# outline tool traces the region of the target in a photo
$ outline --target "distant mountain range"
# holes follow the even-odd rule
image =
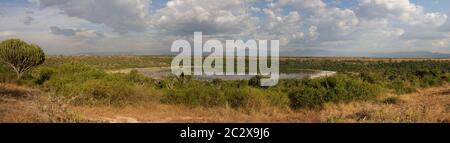
[[[407,57],[424,58],[450,58],[450,54],[446,53],[439,53],[424,51],[418,51],[414,52],[402,52],[388,53],[384,53],[376,54],[373,56],[378,57],[400,57],[402,58]]]
[[[355,53],[347,52],[336,51],[316,50],[297,50],[295,51],[288,51],[280,52],[281,57],[282,56],[290,56],[311,57],[384,57],[389,58],[387,57],[396,58],[450,58],[450,54],[448,53],[440,53],[424,51],[403,52],[381,53],[361,53],[353,52]]]
[[[388,57],[395,58],[450,58],[450,54],[448,53],[440,53],[424,51],[404,52],[382,53],[361,53],[353,52],[355,53],[338,51],[315,50],[296,50],[294,51],[284,51],[280,52],[280,56],[284,56],[305,57],[381,57],[390,58]],[[142,53],[124,52],[87,52],[83,53],[76,54],[78,55],[165,55],[174,56],[178,54],[174,53],[150,54]]]

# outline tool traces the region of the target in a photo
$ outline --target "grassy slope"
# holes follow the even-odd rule
[[[257,112],[245,111],[240,111],[232,109],[222,108],[189,107],[177,105],[169,105],[157,103],[157,102],[131,106],[118,107],[102,106],[74,106],[66,104],[59,104],[57,100],[50,96],[43,94],[38,90],[12,84],[0,84],[0,122],[446,122],[450,122],[450,85],[421,89],[416,93],[408,94],[397,96],[396,95],[394,101],[391,95],[380,98],[377,102],[354,102],[346,104],[328,104],[321,110],[314,110],[302,109],[295,111],[289,109],[283,110],[272,108],[267,108]]]

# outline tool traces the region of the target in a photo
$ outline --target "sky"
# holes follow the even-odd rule
[[[203,32],[204,39],[233,40],[246,40],[250,39],[263,40],[280,40],[280,49],[281,55],[301,55],[318,52],[334,56],[369,56],[373,54],[382,53],[425,51],[429,52],[450,53],[450,1],[446,0],[0,0],[0,40],[12,38],[18,38],[40,45],[47,54],[55,54],[115,53],[134,54],[169,54],[172,41],[180,39],[192,39],[194,32]]]

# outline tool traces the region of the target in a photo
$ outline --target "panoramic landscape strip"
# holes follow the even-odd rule
[[[7,123],[450,123],[450,30],[449,11],[450,1],[437,0],[211,0],[0,0],[0,123]],[[248,131],[254,131],[263,140],[264,133],[276,135],[282,133],[256,126]],[[185,127],[184,137],[189,137],[188,132],[195,127]],[[212,141],[213,131],[209,130],[204,132]],[[270,140],[269,134],[264,139]]]

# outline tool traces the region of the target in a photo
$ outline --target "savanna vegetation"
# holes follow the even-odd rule
[[[163,56],[47,56],[45,63],[24,73],[21,79],[16,79],[14,72],[6,63],[0,64],[0,82],[5,83],[12,83],[36,88],[44,92],[51,98],[72,106],[102,106],[115,107],[139,106],[149,104],[161,104],[171,106],[182,106],[188,108],[203,108],[232,110],[248,114],[262,112],[269,108],[278,111],[286,111],[290,113],[310,111],[318,112],[331,105],[351,104],[363,102],[386,104],[395,104],[402,101],[396,96],[415,92],[426,87],[437,87],[448,84],[450,80],[450,61],[424,60],[392,61],[388,60],[370,61],[360,60],[306,59],[299,60],[294,58],[280,60],[281,72],[290,72],[298,70],[327,70],[339,72],[335,76],[312,79],[307,78],[280,80],[278,85],[271,87],[260,87],[258,82],[261,77],[257,76],[249,80],[231,81],[216,79],[212,81],[199,81],[190,76],[169,76],[163,79],[154,79],[143,75],[134,69],[128,73],[109,73],[107,70],[131,68],[158,67],[170,66],[171,57]],[[340,119],[335,117],[325,120],[336,121]],[[391,95],[387,99],[385,95]]]
[[[262,106],[268,106],[287,107],[295,109],[302,108],[319,108],[325,103],[349,102],[357,100],[371,100],[382,94],[391,93],[400,94],[411,93],[420,88],[436,86],[450,82],[450,63],[437,61],[379,62],[345,61],[305,60],[300,61],[288,60],[281,62],[283,70],[306,69],[330,70],[339,72],[337,76],[314,79],[297,79],[281,80],[277,86],[267,88],[258,86],[255,79],[247,81],[228,81],[217,79],[211,82],[194,80],[191,76],[173,77],[169,76],[164,79],[157,80],[142,75],[136,71],[128,73],[119,73],[113,74],[105,72],[106,69],[130,68],[134,64],[147,60],[151,63],[143,63],[143,65],[152,66],[166,65],[170,61],[162,57],[157,64],[152,61],[156,57],[106,57],[88,56],[70,57],[50,56],[45,64],[27,73],[22,81],[50,92],[57,96],[62,96],[72,103],[79,104],[94,104],[117,105],[130,104],[140,101],[156,92],[162,93],[161,102],[168,104],[179,104],[210,107],[214,106],[223,107],[258,109]],[[2,66],[2,79],[8,79],[12,75],[6,66]],[[123,61],[124,65],[117,63],[107,64],[106,59],[113,61]]]

